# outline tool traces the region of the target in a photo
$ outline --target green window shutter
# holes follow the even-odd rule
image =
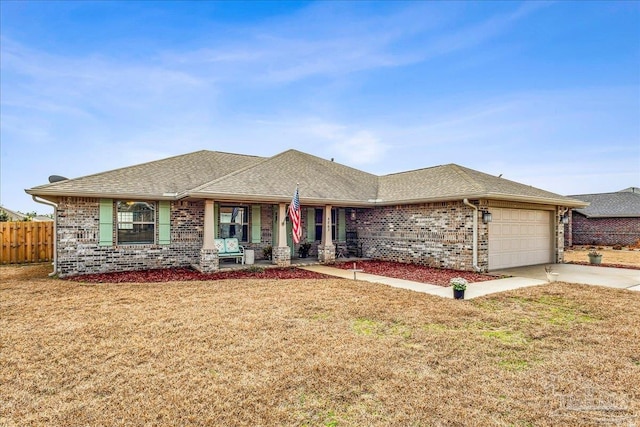
[[[158,237],[159,235],[158,243],[161,245],[166,245],[170,244],[170,201],[159,201],[159,222],[158,226],[159,230]]]
[[[99,210],[99,246],[113,246],[113,203],[112,199],[100,199]]]
[[[345,209],[339,209],[338,212],[338,240],[341,241],[346,241],[346,213]]]
[[[213,227],[214,239],[218,238],[219,232],[218,228],[219,216],[219,207],[218,203],[214,203],[214,210],[213,223]]]
[[[261,205],[251,205],[251,243],[261,243]]]
[[[315,222],[315,208],[307,208],[307,219],[306,223],[307,229],[307,241],[312,242],[316,240],[316,236],[315,233],[316,229]]]
[[[275,247],[277,246],[278,232],[278,212],[279,208],[278,205],[273,205],[272,222],[272,246]]]

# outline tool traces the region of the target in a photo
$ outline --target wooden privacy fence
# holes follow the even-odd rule
[[[53,260],[53,229],[54,221],[40,222],[27,221],[29,222],[0,222],[0,237],[2,244],[0,255],[0,264],[6,264],[31,263],[49,261]]]

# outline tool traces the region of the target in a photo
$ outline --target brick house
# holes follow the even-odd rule
[[[44,185],[25,190],[37,201],[55,205],[56,231],[56,271],[61,276],[105,272],[181,266],[193,266],[204,271],[216,271],[221,265],[214,238],[237,238],[246,249],[254,249],[256,258],[261,259],[263,247],[273,246],[273,264],[288,265],[297,255],[297,245],[293,244],[286,209],[295,188],[299,184],[303,234],[302,241],[311,243],[311,255],[324,263],[333,263],[337,254],[353,248],[365,257],[455,269],[485,271],[515,266],[562,262],[564,245],[563,217],[570,208],[585,207],[584,202],[452,164],[381,176],[371,174],[295,150],[289,150],[269,158],[208,151],[201,151],[79,178]]]
[[[575,245],[633,245],[640,242],[640,188],[632,187],[620,191],[609,193],[588,194],[569,196],[569,197],[589,203],[588,207],[579,208],[572,211],[570,222],[566,225],[565,234],[565,245],[569,247]]]

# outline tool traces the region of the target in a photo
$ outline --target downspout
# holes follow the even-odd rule
[[[48,275],[53,276],[57,274],[57,211],[58,205],[55,203],[41,199],[38,199],[36,195],[32,195],[33,201],[50,206],[54,207],[54,215],[53,238],[53,272]]]
[[[473,224],[473,246],[472,251],[473,263],[473,267],[476,271],[480,271],[478,264],[478,207],[470,203],[466,197],[463,201],[464,204],[474,209]]]

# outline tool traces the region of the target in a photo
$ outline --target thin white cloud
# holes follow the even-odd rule
[[[505,33],[517,22],[542,7],[544,3],[532,5],[526,3],[505,14],[491,17],[483,21],[460,26],[455,24],[455,13],[446,9],[456,9],[459,5],[444,8],[428,3],[407,3],[405,7],[385,15],[357,15],[331,3],[319,3],[311,6],[299,14],[249,27],[233,29],[235,34],[243,33],[240,39],[214,41],[207,46],[189,51],[163,52],[161,57],[169,67],[197,67],[199,75],[206,75],[218,81],[277,83],[288,83],[315,76],[331,76],[348,74],[365,70],[404,66],[421,62],[457,51],[473,48]]]

